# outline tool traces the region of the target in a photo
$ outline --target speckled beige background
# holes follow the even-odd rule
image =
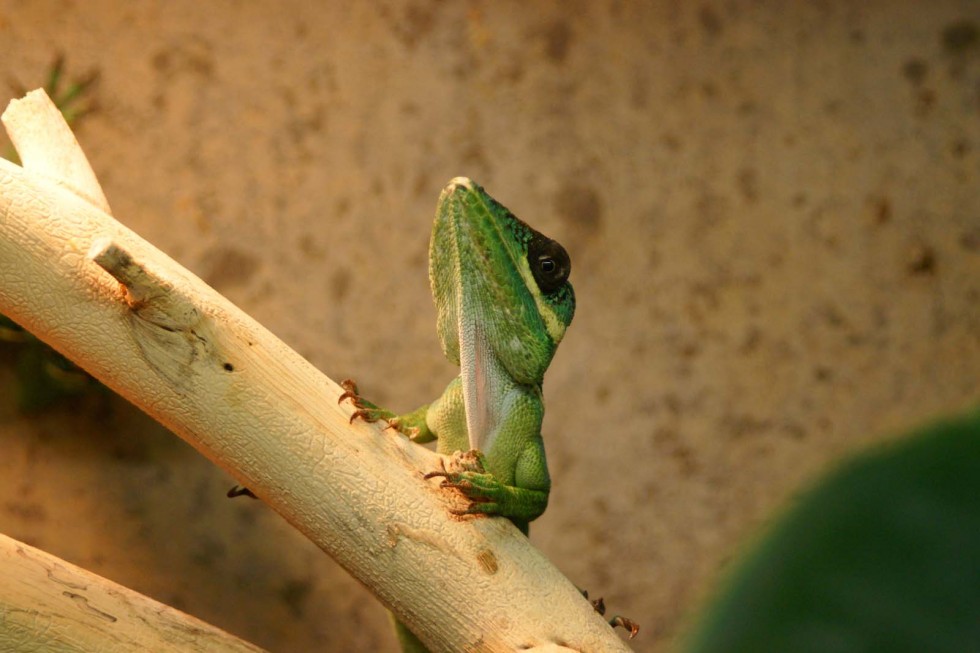
[[[980,394],[980,6],[973,0],[850,2],[285,2],[64,2],[0,1],[0,79],[36,87],[59,50],[75,73],[99,70],[98,109],[77,130],[118,218],[222,291],[335,379],[355,375],[366,393],[401,411],[434,398],[454,372],[439,352],[426,276],[428,231],[438,191],[453,175],[470,175],[524,219],[565,244],[572,256],[579,311],[546,381],[546,436],[554,483],[551,508],[532,528],[532,540],[575,581],[643,625],[635,650],[663,652],[736,550],[777,507],[839,456],[937,414],[977,403]],[[277,652],[394,650],[385,612],[367,592],[260,503],[223,498],[232,480],[121,400],[89,397],[28,418],[14,410],[10,345],[0,348],[0,530],[178,607]]]

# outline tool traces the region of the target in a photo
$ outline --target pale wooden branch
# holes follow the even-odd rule
[[[85,653],[93,651],[112,651],[118,653],[143,653],[147,651],[162,653],[263,653],[261,649],[188,615],[39,550],[0,534],[0,631],[0,649],[6,653],[37,653],[41,651],[56,651],[60,653]]]
[[[495,651],[542,650],[625,651],[629,649],[566,578],[505,519],[451,517],[448,509],[458,497],[422,475],[439,467],[441,457],[377,426],[348,422],[352,408],[336,403],[341,389],[264,328],[185,269],[108,215],[104,196],[71,132],[42,90],[10,104],[2,120],[24,157],[25,168],[0,160],[0,310],[165,425],[253,491],[364,584],[434,651]]]

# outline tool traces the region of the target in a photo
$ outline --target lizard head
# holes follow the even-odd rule
[[[517,383],[539,385],[559,343],[574,316],[575,296],[569,280],[570,258],[562,246],[524,223],[471,180],[461,177],[452,180],[441,193],[430,244],[430,281],[438,315],[437,329],[444,352],[448,359],[459,364],[461,359],[460,346],[480,349],[480,354],[489,354]]]

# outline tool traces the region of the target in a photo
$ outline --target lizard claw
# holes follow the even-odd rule
[[[628,639],[632,640],[636,636],[639,631],[639,625],[631,619],[617,615],[608,621],[609,625],[614,628],[619,627],[629,631]],[[590,601],[593,607],[598,614],[604,616],[606,611],[605,603],[603,597]],[[581,590],[584,597],[588,600],[589,596],[587,590]]]
[[[383,420],[386,424],[384,430],[394,430],[414,442],[423,443],[436,439],[434,435],[430,432],[425,422],[426,418],[427,405],[407,414],[398,415],[377,405],[361,396],[357,384],[352,379],[345,379],[340,384],[343,391],[338,397],[338,405],[349,400],[354,409],[349,418],[351,424],[358,419],[371,423]]]
[[[424,480],[440,476],[446,476],[447,472],[446,469],[445,464],[442,458],[439,458],[438,462],[441,470],[427,473],[423,477]]]
[[[338,398],[337,404],[339,404],[346,400],[352,400],[355,406],[359,398],[358,388],[355,382],[351,379],[345,379],[339,384],[344,391]]]
[[[591,601],[593,607],[596,612],[601,615],[605,616],[606,609],[603,597],[599,597],[598,599]],[[588,598],[587,595],[586,593],[586,598]]]
[[[459,489],[465,496],[465,490],[467,486],[473,487],[468,482],[460,481],[458,473],[446,471],[444,464],[440,459],[440,464],[444,469],[427,473],[423,477],[424,481],[434,478],[443,478],[439,486],[441,488]],[[449,509],[449,513],[455,516],[463,516],[475,514],[474,508],[475,500],[471,498],[467,497],[469,504],[466,509]]]
[[[241,496],[247,496],[253,499],[259,498],[250,490],[246,487],[237,485],[235,485],[227,492],[226,496],[229,498],[235,498]]]
[[[477,450],[471,450],[467,452],[456,451],[448,460],[448,469],[445,459],[440,458],[439,462],[441,469],[437,471],[427,473],[423,478],[427,480],[436,477],[444,477],[442,487],[452,487],[460,489],[472,487],[472,483],[467,479],[467,473],[486,475],[486,470],[483,453]]]
[[[439,486],[442,488],[458,489],[464,493],[473,488],[473,483],[465,479],[458,475],[445,472],[436,472],[425,475],[426,479],[437,477],[445,477]],[[477,500],[476,498],[472,498],[471,501]]]
[[[369,409],[359,408],[350,415],[349,423],[353,424],[354,420],[359,418],[370,423],[376,422],[379,418],[373,414]]]
[[[339,384],[344,391],[338,398],[338,405],[346,400],[350,400],[355,409],[349,419],[349,423],[353,424],[356,419],[361,419],[367,422],[372,423],[384,419],[388,420],[390,413],[381,409],[372,403],[363,398],[359,393],[357,384],[352,379],[346,379]]]
[[[490,515],[501,514],[501,501],[507,490],[501,483],[485,470],[484,454],[476,450],[465,452],[456,452],[446,461],[439,459],[442,469],[425,474],[424,479],[441,478],[440,488],[459,490],[467,503],[465,509],[449,509],[450,513],[457,516],[474,515]]]
[[[628,639],[632,641],[639,631],[639,625],[630,619],[621,616],[617,616],[609,621],[610,626],[614,627],[621,627],[629,631]]]

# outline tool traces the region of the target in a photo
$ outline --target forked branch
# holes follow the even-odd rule
[[[2,118],[24,160],[24,168],[0,160],[0,310],[180,436],[246,486],[354,575],[435,651],[629,650],[570,582],[505,519],[457,519],[448,512],[453,496],[422,476],[438,468],[438,456],[398,436],[363,423],[348,424],[350,408],[336,404],[342,390],[255,321],[185,269],[111,217],[103,192],[66,124],[43,91],[35,91],[10,105]]]

